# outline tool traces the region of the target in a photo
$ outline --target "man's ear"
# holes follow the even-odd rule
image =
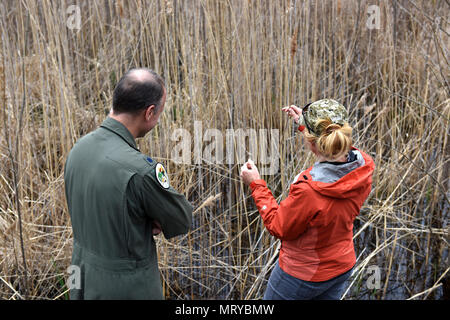
[[[145,120],[149,121],[154,114],[155,114],[155,110],[156,106],[155,105],[152,105],[148,106],[145,110]]]

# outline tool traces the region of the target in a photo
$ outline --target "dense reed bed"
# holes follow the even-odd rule
[[[166,297],[172,299],[258,299],[262,297],[272,267],[277,257],[279,242],[265,230],[247,189],[239,180],[238,170],[242,162],[235,153],[228,162],[219,158],[210,162],[194,148],[194,139],[204,137],[205,129],[217,129],[223,136],[223,150],[236,150],[235,140],[226,140],[226,131],[232,129],[276,130],[277,172],[264,177],[277,198],[283,199],[295,174],[311,165],[315,160],[303,147],[301,139],[280,109],[294,102],[300,104],[330,96],[348,106],[355,135],[354,145],[370,154],[376,162],[372,192],[355,222],[354,241],[358,259],[354,274],[348,284],[344,299],[440,299],[449,293],[449,118],[449,2],[444,0],[310,1],[158,0],[108,1],[41,1],[24,0],[0,2],[0,299],[67,299],[66,270],[70,263],[72,241],[69,216],[65,202],[63,172],[66,157],[75,140],[99,126],[111,107],[112,91],[119,77],[131,66],[148,66],[165,77],[169,96],[158,127],[138,142],[140,149],[166,165],[173,185],[188,197],[195,207],[192,231],[187,235],[169,241],[158,235],[160,266]],[[180,127],[191,133],[189,153],[184,163],[175,163],[172,152],[179,142],[172,134]],[[379,7],[380,29],[369,29],[368,7],[374,4]],[[379,270],[379,286],[370,286],[371,281],[374,270]],[[204,141],[199,150],[204,150],[210,143]]]

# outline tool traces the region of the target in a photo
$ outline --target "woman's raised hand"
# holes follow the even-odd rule
[[[282,112],[283,110],[289,117],[293,118],[296,123],[298,123],[299,120],[302,113],[302,109],[294,105],[290,105],[292,106],[287,106],[282,108]]]

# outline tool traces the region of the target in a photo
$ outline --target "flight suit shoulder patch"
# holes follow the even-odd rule
[[[168,189],[170,186],[169,178],[166,171],[164,167],[161,163],[157,163],[155,169],[155,177],[158,182],[164,189]]]

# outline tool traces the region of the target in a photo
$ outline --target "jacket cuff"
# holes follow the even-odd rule
[[[252,181],[250,185],[248,186],[251,188],[252,192],[258,187],[256,186],[262,186],[267,187],[267,186],[266,182],[262,179],[258,179],[253,181]]]

